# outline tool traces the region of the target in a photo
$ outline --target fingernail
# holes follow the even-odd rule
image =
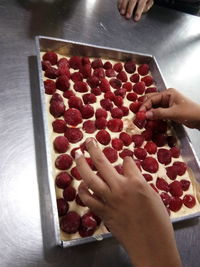
[[[152,119],[153,117],[153,112],[151,111],[147,111],[146,114],[146,118],[148,119]]]
[[[126,16],[127,19],[131,18],[130,17],[130,13],[127,13]]]
[[[146,111],[146,107],[145,106],[141,106],[139,110],[140,111]]]
[[[83,154],[81,150],[79,149],[75,151],[75,159],[77,159],[81,157],[82,155],[83,157]]]
[[[125,10],[124,9],[121,9],[121,12],[120,12],[123,16],[125,12]]]
[[[133,18],[137,21],[139,20],[139,16],[137,15]]]
[[[95,139],[90,137],[91,138],[87,138],[85,141],[86,144],[92,143],[93,145],[97,146],[97,143]]]

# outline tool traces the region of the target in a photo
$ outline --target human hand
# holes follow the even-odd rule
[[[153,0],[118,0],[118,8],[121,15],[126,15],[124,16],[128,19],[130,19],[132,16],[134,12],[134,19],[135,21],[139,21],[141,17],[142,14],[148,11],[153,6],[154,2]]]
[[[146,117],[149,119],[169,119],[179,123],[181,123],[190,128],[195,128],[200,129],[200,105],[194,102],[180,93],[176,90],[172,88],[159,93],[153,93],[147,94],[145,100],[139,110],[147,110]]]
[[[83,179],[79,187],[79,195],[84,204],[87,206],[102,219],[111,232],[119,241],[127,251],[132,261],[135,266],[149,267],[154,266],[165,267],[171,266],[176,267],[180,266],[180,261],[175,242],[172,226],[166,209],[159,196],[147,183],[131,157],[125,157],[123,164],[123,169],[124,175],[120,175],[110,163],[96,143],[95,139],[90,138],[86,140],[87,150],[100,175],[96,175],[90,168],[79,149],[76,153],[76,161],[77,167]],[[95,193],[93,195],[90,190]]]

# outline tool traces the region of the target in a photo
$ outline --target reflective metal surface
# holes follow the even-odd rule
[[[175,87],[200,103],[200,70],[199,66],[200,58],[200,18],[155,6],[150,12],[143,17],[140,23],[125,20],[118,13],[116,6],[116,0],[71,0],[66,1],[62,0],[28,0],[0,0],[0,45],[1,49],[0,72],[1,76],[0,103],[0,139],[1,143],[0,160],[1,164],[0,179],[1,184],[0,219],[0,266],[6,267],[47,266],[59,267],[63,266],[74,267],[131,266],[127,255],[113,238],[105,241],[62,250],[54,247],[49,237],[53,234],[45,227],[47,219],[43,215],[46,210],[44,198],[49,199],[48,189],[43,181],[45,164],[42,160],[46,152],[43,147],[42,120],[39,124],[40,106],[38,102],[38,94],[37,67],[35,59],[35,46],[34,35],[44,35],[127,50],[150,54],[156,57],[165,79],[167,85]],[[200,267],[199,251],[200,237],[199,224],[198,220],[193,220],[175,225],[176,239],[184,266]],[[190,130],[189,134],[199,157],[200,151],[199,145],[200,135],[197,130]],[[41,186],[45,193],[41,195]]]

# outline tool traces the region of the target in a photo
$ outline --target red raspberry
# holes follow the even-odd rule
[[[80,198],[78,194],[77,193],[75,200],[77,204],[83,207],[85,207],[85,205]]]
[[[58,70],[56,68],[52,67],[51,67],[47,69],[46,70],[44,76],[51,79],[54,79],[58,77]]]
[[[147,75],[149,71],[149,66],[147,64],[143,64],[139,66],[138,69],[138,73],[143,76]]]
[[[179,162],[174,162],[173,165],[174,166],[178,167],[177,168],[177,174],[180,176],[184,175],[187,169],[187,165],[183,162],[177,161]]]
[[[57,204],[58,214],[59,216],[63,216],[67,213],[69,209],[69,205],[63,198],[59,198],[58,200],[57,198]]]
[[[126,72],[124,71],[122,71],[118,73],[117,78],[123,82],[127,82],[128,78]]]
[[[135,72],[136,68],[136,66],[135,62],[134,62],[130,60],[131,61],[126,62],[124,65],[124,67],[127,73],[128,72],[130,74]]]
[[[123,104],[123,98],[120,96],[115,96],[114,101],[113,99],[114,104],[118,107],[121,107]]]
[[[57,88],[62,91],[64,92],[65,91],[69,89],[70,85],[68,77],[65,75],[61,75],[63,76],[59,76],[56,81],[56,88]]]
[[[175,180],[177,176],[177,167],[175,166],[170,166],[166,168],[166,172],[167,176],[172,180]]]
[[[75,96],[71,96],[68,101],[68,104],[70,108],[75,108],[80,110],[82,108],[83,104],[81,98]]]
[[[174,212],[176,212],[181,209],[183,203],[181,199],[178,197],[172,197],[170,200],[169,205],[169,209]]]
[[[158,171],[159,165],[158,167],[158,162],[156,161],[157,160],[151,157],[146,157],[141,163],[143,169],[148,172],[152,173],[156,173]]]
[[[62,218],[60,222],[60,226],[63,231],[69,234],[76,233],[79,228],[79,227],[81,223],[81,218],[75,211],[71,211],[69,212],[63,217]]]
[[[88,119],[92,117],[94,114],[94,109],[91,105],[87,104],[89,105],[86,105],[81,108],[81,112],[82,116],[84,119]]]
[[[146,119],[146,111],[138,111],[136,114],[136,119],[139,121],[145,121]]]
[[[142,135],[146,141],[150,141],[152,137],[152,131],[149,129],[145,130],[142,132]]]
[[[86,79],[90,77],[91,75],[91,65],[90,64],[86,64],[82,66],[81,66],[80,71],[82,74],[84,79],[85,77]]]
[[[155,143],[151,141],[149,141],[149,143],[148,141],[144,147],[147,151],[149,154],[155,154],[157,151],[157,147]]]
[[[139,147],[143,144],[144,140],[144,137],[142,135],[136,134],[134,135],[132,135],[132,141],[134,142],[135,146],[135,147]]]
[[[101,59],[99,58],[98,58],[94,60],[91,65],[93,69],[100,68],[104,67],[103,66],[103,63]]]
[[[122,165],[116,165],[115,168],[118,173],[123,175],[123,169]]]
[[[73,158],[75,158],[75,154],[78,149],[80,149],[80,147],[76,147],[72,149],[70,153]]]
[[[152,93],[157,92],[157,88],[155,87],[150,87],[145,90],[145,94],[150,93]]]
[[[70,108],[64,112],[64,118],[67,124],[74,126],[75,126],[82,122],[82,116],[79,110],[74,108]]]
[[[103,117],[99,117],[101,118],[96,119],[95,123],[95,127],[98,129],[105,129],[107,124],[107,120]]]
[[[178,181],[174,181],[170,184],[169,185],[169,190],[172,196],[179,197],[183,195],[183,192],[181,183]]]
[[[153,179],[152,175],[148,174],[143,174],[144,177],[147,182],[154,180]]]
[[[51,68],[51,63],[48,61],[41,61],[42,69],[44,71],[45,71],[49,68]]]
[[[101,101],[100,99],[100,104],[102,107],[103,108],[106,110],[111,110],[113,106],[113,104],[110,99],[102,99]]]
[[[71,76],[71,78],[74,83],[79,81],[83,81],[83,77],[82,73],[78,72],[74,72]]]
[[[50,52],[46,52],[43,56],[43,60],[45,61],[49,61],[52,65],[55,65],[57,62],[58,58],[56,53],[55,52],[49,51]]]
[[[65,110],[65,106],[63,102],[59,101],[53,101],[50,105],[50,111],[51,115],[52,115],[56,118],[61,116],[64,112]]]
[[[133,121],[136,126],[140,129],[142,129],[145,125],[145,121],[137,120],[139,119],[135,118],[134,121]]]
[[[97,225],[97,222],[92,214],[92,213],[89,212],[87,213],[82,216],[82,226],[84,226],[86,228],[91,229],[95,229]]]
[[[160,193],[159,192],[153,183],[149,183],[149,184],[156,193]]]
[[[107,69],[111,69],[112,68],[112,64],[108,61],[106,61],[103,66],[105,70],[106,69],[107,71]]]
[[[168,165],[170,162],[171,164],[171,154],[170,150],[165,149],[163,148],[164,149],[159,149],[157,155],[158,161],[163,164]]]
[[[146,158],[147,154],[146,150],[142,148],[135,148],[134,150],[134,154],[138,159],[142,160]]]
[[[82,98],[83,98],[83,102],[86,104],[95,103],[96,101],[96,96],[94,94],[90,93],[86,94],[84,94]]]
[[[78,167],[73,167],[71,170],[71,175],[77,180],[81,180],[82,178],[77,168]]]
[[[121,131],[123,128],[123,123],[121,119],[116,119],[118,118],[109,120],[107,126],[110,131],[115,132],[121,132]]]
[[[123,116],[127,116],[129,113],[129,108],[124,106],[121,106],[120,109],[122,110],[123,114]]]
[[[157,122],[159,121],[155,120],[148,120],[145,126],[146,129],[149,129],[153,131],[154,132],[157,126]]]
[[[111,69],[107,69],[106,72],[105,72],[107,77],[116,77],[116,73],[114,69],[110,68]]]
[[[153,78],[150,76],[146,76],[144,77],[140,80],[144,82],[146,86],[151,86],[153,83]]]
[[[54,102],[63,102],[63,99],[61,95],[57,93],[54,93],[51,98],[50,100],[50,104],[52,104]]]
[[[132,75],[131,74],[130,81],[134,83],[138,83],[140,79],[139,75],[136,73]]]
[[[118,62],[120,63],[115,63],[113,67],[116,72],[118,72],[122,71],[123,68],[122,63]]]
[[[132,151],[128,149],[123,149],[122,152],[119,153],[119,155],[123,160],[126,156],[130,157],[133,157],[133,151]]]
[[[59,67],[63,67],[64,66],[69,67],[69,64],[67,59],[66,58],[62,58],[58,60],[57,65]]]
[[[129,146],[132,142],[132,139],[130,135],[125,132],[121,132],[119,136],[119,137],[122,141],[125,146]]]
[[[183,191],[187,191],[189,189],[190,185],[190,181],[183,179],[180,181],[182,188]]]
[[[94,70],[93,75],[99,78],[100,79],[105,78],[105,73],[103,68],[98,68]]]
[[[160,178],[158,177],[156,181],[156,187],[161,190],[164,191],[168,192],[169,190],[169,186],[167,182],[162,178]]]
[[[138,98],[139,103],[140,102],[144,102],[144,100],[146,96],[144,95],[139,97]]]
[[[132,82],[125,82],[124,84],[123,82],[122,88],[125,88],[127,90],[125,91],[131,92],[133,87],[131,83]]]
[[[66,154],[61,154],[63,155],[59,155],[56,160],[55,163],[56,167],[61,170],[66,170],[70,168],[72,164],[73,161],[70,155]]]
[[[170,150],[171,154],[173,158],[178,158],[180,155],[180,149],[177,147],[172,147]]]
[[[70,185],[71,186],[66,187],[63,191],[63,196],[66,201],[73,201],[75,199],[76,193],[76,189]]]
[[[58,69],[58,76],[66,75],[68,78],[68,80],[71,76],[68,66],[64,65],[63,66],[59,66]]]
[[[74,69],[76,70],[81,68],[80,67],[82,66],[82,61],[80,57],[78,56],[72,56],[69,60],[69,66]]]
[[[121,80],[113,78],[112,79],[111,78],[109,82],[110,84],[114,89],[118,89],[121,88],[122,84]]]
[[[112,163],[114,163],[118,158],[117,151],[114,149],[110,147],[107,147],[103,149],[103,152],[108,160]]]
[[[114,100],[115,96],[115,94],[113,92],[109,91],[107,91],[104,95],[105,100],[107,98],[111,100],[112,102]]]
[[[81,139],[82,141],[83,135],[83,134],[79,128],[67,128],[65,132],[65,136],[67,137],[69,142],[72,143],[76,143],[80,141]]]
[[[87,228],[82,225],[81,225],[78,230],[79,231],[79,235],[84,238],[87,237],[92,236],[94,234],[95,230],[94,228]]]
[[[88,120],[84,122],[83,125],[83,131],[84,129],[86,133],[90,133],[90,134],[95,132],[96,131],[95,122],[91,120]]]
[[[60,119],[56,119],[56,120],[52,122],[53,131],[57,133],[64,133],[66,129],[66,123],[65,121]]]
[[[137,93],[136,95],[133,91],[133,93],[128,93],[127,95],[127,99],[130,101],[134,101],[134,103],[137,99]]]
[[[92,88],[96,88],[99,84],[100,81],[99,81],[98,77],[94,76],[92,76],[88,78],[87,81],[88,85]]]
[[[186,207],[191,208],[193,208],[195,206],[196,202],[196,201],[193,195],[187,194],[186,194],[183,199],[183,203]]]
[[[97,88],[93,88],[91,89],[91,93],[92,93],[97,96],[101,95],[101,93],[102,93],[100,88],[98,86]]]
[[[95,115],[96,119],[102,117],[107,118],[107,111],[106,110],[102,108],[98,108],[95,113]]]
[[[101,90],[101,91],[105,93],[105,92],[110,91],[110,85],[108,81],[108,80],[103,78],[102,80],[101,78],[101,81],[99,85],[99,87]]]
[[[121,119],[123,116],[123,111],[121,109],[117,108],[113,108],[112,110],[111,108],[111,115],[113,118],[117,118]]]
[[[54,150],[55,148],[56,152],[60,153],[64,153],[68,150],[69,146],[69,143],[66,137],[64,136],[57,136],[54,140],[53,144],[54,146]]]
[[[44,81],[45,93],[50,95],[54,94],[56,90],[56,86],[54,81],[47,79],[48,80]]]
[[[154,132],[157,133],[165,133],[167,130],[168,126],[166,121],[158,120],[157,120],[154,126]]]
[[[171,197],[168,193],[164,192],[163,191],[160,195],[161,198],[165,206],[168,207],[171,199]]]
[[[55,183],[58,188],[64,189],[71,184],[72,180],[72,177],[66,172],[60,172],[56,177]]]
[[[74,85],[74,89],[75,91],[83,93],[83,92],[87,92],[88,90],[87,84],[86,83],[81,81],[77,81]]]
[[[98,142],[104,145],[108,145],[110,143],[111,139],[110,134],[105,130],[100,130],[96,135],[96,140],[97,138]]]
[[[83,65],[90,64],[90,60],[89,57],[83,57],[82,59],[82,63]]]
[[[157,135],[153,135],[152,140],[158,147],[161,147],[165,145],[166,143],[166,135],[162,134],[155,134]]]
[[[72,90],[68,90],[63,93],[63,97],[69,99],[71,96],[75,96],[74,92]]]
[[[123,143],[121,139],[115,138],[113,139],[112,140],[112,146],[115,150],[120,151],[123,147]]]
[[[136,102],[131,103],[129,106],[129,108],[132,112],[137,113],[141,105],[141,102],[136,101]]]
[[[145,83],[143,82],[137,82],[133,87],[133,91],[140,95],[142,95],[144,93],[145,89]]]
[[[122,96],[120,97],[124,98],[126,94],[126,89],[125,88],[121,88],[114,91],[114,92],[116,96]]]
[[[177,143],[177,141],[176,137],[172,136],[167,136],[167,142],[170,147],[175,147]]]

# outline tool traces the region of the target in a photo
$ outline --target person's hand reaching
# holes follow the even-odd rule
[[[200,129],[200,105],[194,102],[180,93],[176,90],[171,88],[162,92],[154,93],[147,94],[141,107],[140,106],[140,110],[146,110],[146,117],[149,119],[169,119],[179,123],[181,123],[190,128],[195,128]]]
[[[84,204],[100,217],[111,232],[121,243],[127,251],[134,265],[144,267],[154,267],[159,265],[159,267],[181,267],[179,255],[177,251],[173,230],[168,213],[160,197],[148,184],[140,172],[134,161],[131,157],[126,157],[123,162],[123,175],[119,174],[107,159],[104,154],[98,146],[95,139],[90,138],[86,140],[86,148],[99,174],[99,176],[92,171],[80,150],[76,151],[76,164],[83,180],[80,185],[78,192],[80,197]]]
[[[143,13],[147,12],[153,6],[154,2],[153,0],[118,0],[118,9],[121,15],[123,15],[128,19],[130,19],[134,13],[134,17],[133,15],[135,21],[139,21]]]

